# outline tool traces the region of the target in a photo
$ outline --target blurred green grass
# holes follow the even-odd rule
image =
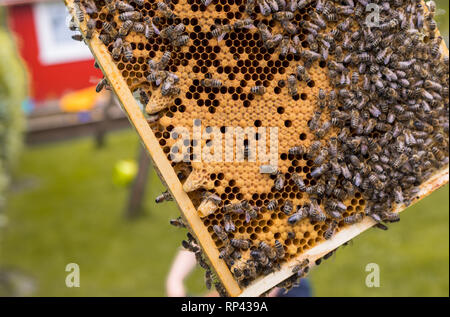
[[[435,0],[436,4],[437,10],[435,18],[438,24],[439,29],[446,42],[448,48],[449,42],[449,4],[448,0]]]
[[[139,144],[135,131],[124,131],[109,134],[107,148],[97,150],[92,139],[82,139],[26,149],[20,161],[15,189],[10,193],[7,212],[10,222],[3,233],[0,245],[0,267],[12,267],[21,269],[34,277],[38,284],[37,296],[165,296],[164,282],[171,263],[185,232],[169,225],[167,221],[179,212],[173,202],[155,206],[154,197],[164,189],[155,173],[151,172],[145,203],[146,214],[136,221],[128,222],[122,218],[128,190],[112,185],[112,171],[116,160],[135,158]],[[449,224],[448,185],[408,210],[402,217],[402,222],[390,226],[388,233],[372,229],[356,239],[352,246],[340,248],[337,254],[310,273],[315,296],[449,296]],[[81,288],[65,288],[65,265],[71,262],[80,264]],[[372,262],[379,264],[381,272],[381,288],[367,288],[365,284],[365,265]],[[203,285],[202,271],[198,268],[186,283],[191,294],[200,295],[206,291]]]

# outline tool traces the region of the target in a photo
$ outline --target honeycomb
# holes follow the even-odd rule
[[[131,45],[132,59],[127,59],[124,53],[113,61],[131,91],[144,109],[150,127],[193,204],[219,251],[226,246],[213,230],[214,225],[225,225],[225,217],[230,217],[236,229],[228,234],[228,238],[251,240],[251,248],[240,253],[242,258],[229,265],[231,271],[251,258],[250,254],[262,241],[273,247],[276,240],[282,243],[285,254],[280,263],[290,262],[308,250],[327,240],[324,236],[331,225],[332,219],[321,222],[306,219],[292,225],[287,222],[289,216],[281,210],[288,200],[294,207],[306,205],[311,199],[311,195],[299,189],[292,178],[293,173],[300,175],[306,186],[316,186],[318,181],[310,173],[319,166],[307,154],[295,155],[289,153],[289,149],[300,145],[307,148],[317,139],[308,125],[317,109],[319,90],[332,91],[327,63],[321,60],[308,70],[311,80],[297,82],[298,93],[290,94],[286,79],[301,64],[301,57],[291,52],[281,55],[279,49],[267,48],[257,27],[232,29],[220,40],[213,35],[215,29],[248,17],[245,0],[214,0],[206,7],[201,0],[173,0],[165,3],[175,15],[171,18],[159,9],[157,0],[123,1],[142,15],[139,22],[150,17],[158,31],[181,23],[186,27],[182,34],[189,37],[187,45],[175,46],[173,42],[156,35],[148,38],[142,33],[131,31],[122,39]],[[226,135],[226,127],[253,127],[255,135],[247,135],[244,144],[261,139],[260,127],[278,127],[278,170],[286,179],[280,191],[273,186],[278,175],[260,173],[260,166],[268,163],[259,160],[236,162],[237,153],[223,153],[234,157],[232,162],[196,162],[195,141],[182,140],[189,149],[182,162],[174,162],[171,150],[181,136],[174,132],[176,127],[186,127],[191,134],[197,126],[203,133],[201,148],[212,146],[215,137]],[[148,80],[151,71],[149,61],[160,61],[166,51],[171,53],[166,69],[178,77],[179,94],[163,96],[160,86]],[[105,21],[118,30],[124,23],[119,17],[122,11],[111,12],[107,5],[112,1],[94,0],[96,10],[89,12],[89,18],[95,21],[95,34],[105,34]],[[305,1],[306,5],[295,12],[291,21],[298,29],[299,46],[309,49],[308,36],[311,32],[303,21],[311,22],[311,12],[316,10],[317,1]],[[346,227],[342,218],[357,214],[364,216],[366,201],[361,193],[357,191],[343,201],[346,208],[337,224],[336,233]],[[254,25],[264,23],[272,34],[284,33],[279,21],[262,15],[257,5],[251,17]],[[243,213],[226,212],[225,206],[245,200],[258,209],[257,216],[249,218]],[[221,200],[217,205],[203,199],[205,192],[216,194]],[[202,81],[211,78],[222,82],[219,87],[204,87]],[[334,127],[320,141],[325,145],[330,137],[337,136],[338,129]],[[263,96],[251,92],[253,86],[265,87]],[[105,45],[113,57],[115,47],[114,40]],[[324,109],[322,120],[331,119],[330,110]],[[275,199],[279,205],[271,211],[266,207]],[[332,31],[340,21],[327,25],[326,31]],[[252,278],[238,281],[242,287],[246,287]],[[224,147],[226,141],[222,139],[218,143]],[[376,139],[380,132],[372,132]],[[233,143],[239,142],[233,135]],[[325,208],[319,198],[318,203]]]

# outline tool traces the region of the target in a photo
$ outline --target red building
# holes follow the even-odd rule
[[[7,7],[9,27],[16,39],[17,46],[29,72],[31,89],[30,98],[37,107],[50,100],[60,99],[64,94],[92,86],[102,77],[101,72],[93,67],[94,60],[87,46],[83,43],[72,40],[71,35],[75,33],[68,29],[68,14],[62,0],[0,0],[0,4]]]

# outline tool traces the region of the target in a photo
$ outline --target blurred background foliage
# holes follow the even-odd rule
[[[22,146],[22,134],[24,127],[24,117],[21,106],[27,96],[26,74],[20,59],[17,57],[15,45],[10,35],[5,28],[4,21],[4,11],[0,6],[0,213],[3,207],[5,196],[4,198],[5,191],[9,183],[10,173],[16,162],[20,150]]]
[[[130,130],[113,133],[108,136],[107,146],[99,149],[89,137],[51,144],[25,148],[19,160],[15,158],[20,143],[18,136],[21,129],[20,106],[25,90],[19,71],[10,72],[15,67],[13,48],[9,36],[0,29],[0,122],[0,138],[5,138],[5,127],[15,131],[2,148],[0,159],[0,179],[2,166],[18,161],[18,165],[5,208],[9,223],[0,234],[0,295],[73,296],[165,296],[165,278],[185,232],[168,225],[169,219],[178,216],[179,210],[173,202],[156,205],[154,199],[164,188],[153,169],[150,174],[144,204],[145,215],[134,221],[124,221],[124,210],[129,188],[114,185],[113,172],[118,161],[136,158],[140,144],[136,133]],[[447,185],[404,212],[400,223],[392,224],[388,232],[372,229],[356,238],[350,245],[340,248],[334,256],[311,271],[311,278],[314,296],[449,296],[449,186]],[[21,272],[31,280],[34,286],[28,289],[2,284],[2,272]],[[72,261],[80,265],[81,288],[67,288],[64,283],[66,275],[65,266]],[[188,293],[198,296],[205,294],[202,269],[197,269],[187,280]],[[365,266],[369,263],[378,263],[381,271],[381,284],[379,288],[367,288]],[[437,0],[439,27],[448,45],[448,1]]]

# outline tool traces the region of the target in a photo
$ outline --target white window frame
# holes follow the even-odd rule
[[[52,29],[51,20],[51,10],[49,10],[50,6],[60,6],[64,7],[66,14],[65,23],[67,28],[70,16],[62,1],[57,2],[48,2],[38,3],[33,5],[33,13],[39,51],[39,60],[44,65],[52,65],[85,60],[93,59],[92,55],[88,47],[84,43],[73,40],[71,38],[64,42],[57,42],[55,35],[55,30]]]

